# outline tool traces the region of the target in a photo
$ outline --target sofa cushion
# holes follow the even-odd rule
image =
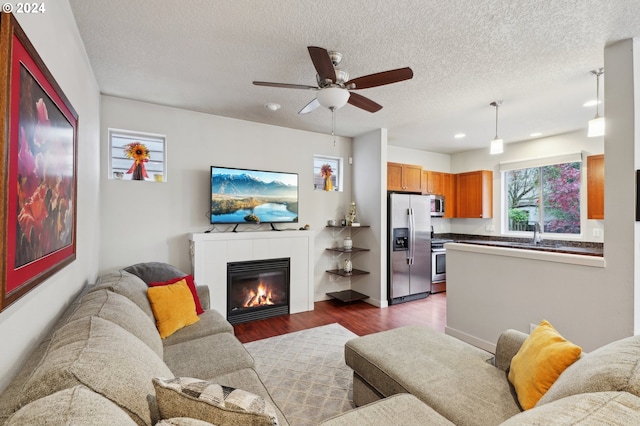
[[[504,422],[500,426],[569,425],[617,425],[624,426],[640,424],[640,398],[626,392],[596,392],[574,395],[546,404],[537,406],[533,409],[521,413]]]
[[[158,407],[162,418],[180,417],[190,417],[216,424],[224,424],[277,426],[278,422],[276,412],[269,402],[261,397],[250,392],[221,385],[198,379],[186,377],[179,377],[170,379],[154,378],[153,383],[156,391]]]
[[[163,346],[162,341],[154,323],[140,308],[128,298],[113,292],[104,289],[102,290],[94,291],[86,295],[70,318],[71,321],[89,316],[96,316],[110,321],[122,327],[145,343],[161,358],[163,357]]]
[[[234,332],[233,326],[217,311],[209,309],[199,316],[200,320],[197,322],[187,327],[181,329],[161,341],[165,347],[185,342],[214,334],[223,333],[233,334]]]
[[[364,425],[388,426],[405,425],[454,426],[453,424],[430,407],[412,395],[408,394],[397,394],[392,396],[346,412],[320,423],[323,426],[341,426]]]
[[[514,385],[521,407],[525,410],[533,408],[538,401],[551,386],[564,370],[576,361],[581,353],[581,348],[562,337],[548,321],[543,320],[526,339],[519,350],[513,358],[508,376],[509,381]]]
[[[24,406],[10,417],[5,425],[10,426],[39,425],[85,425],[106,426],[119,425],[124,426],[136,424],[127,414],[115,404],[109,400],[83,386],[74,386],[74,387],[62,390],[34,401]]]
[[[96,285],[92,287],[91,291],[95,291],[105,289],[127,297],[139,307],[150,319],[155,320],[147,295],[148,285],[137,276],[128,272],[122,270],[108,273],[99,277]]]
[[[254,367],[255,362],[248,352],[235,336],[229,333],[219,333],[164,347],[164,360],[175,376],[182,376],[197,377],[208,380],[220,374],[248,367]]]
[[[201,315],[204,311],[201,305],[199,297],[195,285],[192,275],[187,275],[183,277],[178,277],[172,278],[166,281],[158,282],[152,282],[147,284],[151,287],[163,286],[173,284],[179,281],[184,279],[190,290],[192,294],[195,305],[196,314]]]
[[[161,338],[165,338],[182,328],[195,323],[199,321],[196,311],[194,300],[190,290],[184,279],[173,284],[148,288],[148,296],[156,322],[157,327]]]
[[[82,385],[102,395],[122,408],[138,425],[150,425],[157,420],[157,410],[153,402],[155,394],[151,381],[156,376],[171,377],[172,373],[158,356],[144,343],[118,325],[98,317],[93,316],[76,320],[65,325],[55,332],[45,356],[40,364],[34,371],[22,390],[21,404],[26,404],[66,388]]]
[[[542,405],[571,395],[592,392],[617,391],[625,391],[640,397],[640,336],[632,336],[614,342],[599,348],[592,352],[586,354],[564,371],[543,397],[539,401],[537,405]]]

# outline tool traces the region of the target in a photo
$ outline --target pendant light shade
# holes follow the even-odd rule
[[[604,117],[599,116],[599,81],[600,77],[604,72],[604,68],[601,68],[597,70],[592,70],[591,73],[596,76],[597,84],[596,114],[594,118],[588,122],[588,137],[594,137],[603,136],[605,132],[605,122]]]
[[[503,101],[495,101],[490,103],[490,105],[496,107],[496,131],[495,138],[491,141],[490,146],[490,155],[494,155],[503,153],[504,149],[504,144],[503,139],[498,137],[498,109],[501,105]]]

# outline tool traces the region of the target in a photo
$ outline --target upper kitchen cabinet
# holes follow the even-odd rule
[[[493,175],[492,171],[483,170],[477,171],[462,173],[456,175],[456,218],[492,218],[492,207],[493,201],[492,197],[493,179]]]
[[[588,219],[604,219],[604,155],[587,156],[587,215]]]
[[[422,188],[423,194],[434,194],[444,196],[445,200],[445,218],[451,218],[455,217],[455,183],[456,175],[448,173],[423,170]]]
[[[417,165],[394,163],[389,162],[387,165],[387,190],[392,191],[418,192],[422,192],[422,167]]]

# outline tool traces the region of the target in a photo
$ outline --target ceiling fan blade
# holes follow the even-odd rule
[[[253,81],[253,85],[263,86],[283,88],[301,89],[312,90],[318,90],[318,87],[314,86],[303,85],[295,84],[279,83],[267,82],[257,81]]]
[[[321,81],[329,79],[333,82],[337,81],[336,80],[336,75],[334,67],[330,57],[327,50],[321,47],[309,46],[308,50],[312,61]]]
[[[297,113],[300,114],[306,114],[311,112],[320,106],[320,102],[315,98],[310,102]]]
[[[413,77],[413,71],[408,67],[372,74],[356,78],[348,81],[347,85],[350,90],[356,90],[380,86],[394,83],[410,79]]]
[[[348,101],[348,103],[352,105],[365,110],[369,112],[374,113],[382,109],[382,106],[375,102],[363,96],[356,93],[351,92]]]

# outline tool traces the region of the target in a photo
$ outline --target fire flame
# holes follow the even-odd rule
[[[243,305],[243,307],[253,307],[265,305],[274,305],[272,298],[272,291],[265,285],[261,281],[258,285],[256,291],[251,290],[248,295],[247,299]]]

